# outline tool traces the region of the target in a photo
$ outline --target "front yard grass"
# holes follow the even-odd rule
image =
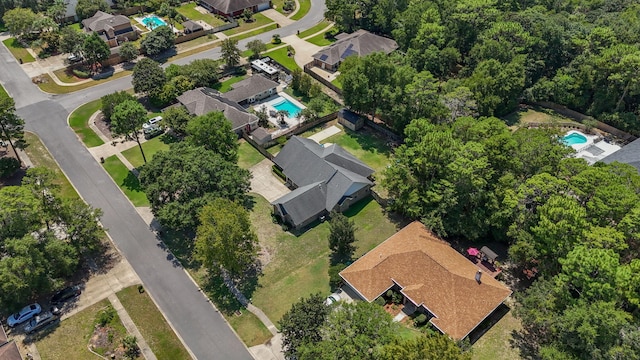
[[[333,23],[325,19],[323,19],[323,20],[314,26],[304,31],[300,32],[300,34],[298,34],[298,37],[304,39],[304,38],[315,34],[326,28]]]
[[[290,306],[300,298],[318,292],[326,294],[330,292],[328,273],[330,252],[328,245],[329,226],[327,222],[320,223],[297,237],[288,232],[283,232],[279,224],[274,224],[271,217],[271,205],[262,196],[254,195],[255,203],[251,213],[251,220],[262,246],[267,249],[273,258],[263,269],[263,275],[259,280],[259,286],[252,296],[252,302],[266,313],[273,322],[277,323]],[[356,227],[356,257],[363,255],[396,232],[396,226],[387,217],[378,203],[370,197],[356,204],[344,214],[354,220]]]
[[[321,141],[321,143],[334,143],[341,146],[376,171],[376,174],[380,174],[390,163],[391,149],[386,145],[385,140],[372,133],[371,131],[360,131],[354,132],[343,127],[343,131],[339,133]]]
[[[231,86],[236,83],[248,77],[246,75],[243,75],[239,76],[235,76],[228,79],[222,82],[218,82],[212,87],[222,93],[228,92],[232,89]]]
[[[132,71],[128,70],[124,70],[113,74],[112,76],[101,79],[95,80],[92,79],[86,82],[71,86],[64,86],[56,84],[50,76],[49,74],[44,74],[37,76],[43,81],[37,84],[40,89],[45,92],[55,94],[64,94],[73,92],[85,89],[106,82],[130,75],[131,75]]]
[[[10,98],[8,97],[10,97],[5,88],[0,84],[0,99]]]
[[[198,5],[194,2],[190,2],[181,6],[175,9],[177,12],[189,19],[194,21],[199,20],[203,21],[213,27],[217,27],[226,24],[224,20],[218,18],[211,14],[202,14],[194,8]]]
[[[116,155],[113,155],[105,159],[103,166],[115,182],[129,199],[135,207],[150,206],[149,202],[143,190],[142,189],[137,177],[120,161]]]
[[[69,117],[69,125],[74,130],[81,140],[88,148],[102,145],[104,142],[89,126],[88,122],[91,116],[96,112],[100,110],[102,104],[100,99],[95,100],[80,106],[71,113]]]
[[[273,336],[263,323],[254,315],[245,309],[241,310],[241,315],[228,316],[227,318],[230,324],[241,338],[247,347],[263,344]]]
[[[44,330],[39,333],[35,342],[42,360],[84,359],[89,359],[96,358],[95,354],[90,353],[87,346],[94,329],[95,320],[97,313],[101,310],[111,306],[108,300],[105,299],[60,322],[58,326],[51,327],[51,330]],[[120,331],[125,330],[116,314],[117,324]]]
[[[310,38],[306,39],[306,41],[321,47],[327,46],[335,42],[337,40],[334,38],[326,38],[325,35],[326,31],[319,34]]]
[[[86,79],[81,79],[75,76],[70,68],[62,68],[64,69],[60,69],[53,71],[54,75],[61,81],[65,83],[69,83],[71,84],[80,82]]]
[[[253,21],[247,22],[243,20],[239,20],[239,26],[235,28],[227,30],[223,32],[225,35],[229,36],[252,29],[262,26],[266,25],[273,22],[271,19],[260,13],[255,13],[253,16]]]
[[[517,331],[522,329],[521,322],[513,316],[512,311],[509,311],[481,337],[472,347],[472,360],[517,360],[522,359],[519,350],[511,346],[512,335],[513,331]]]
[[[277,28],[277,24],[273,22],[273,24],[251,31],[234,36],[233,35],[233,39],[238,40],[238,41],[244,39],[266,32],[273,30]],[[278,44],[276,45],[280,45],[282,44]]]
[[[142,147],[147,160],[150,161],[157,152],[167,150],[169,149],[169,145],[171,141],[171,135],[163,135],[158,137],[154,138],[142,143]],[[145,164],[141,153],[139,148],[136,143],[134,146],[122,152],[122,154],[134,167],[138,168]]]
[[[190,355],[149,296],[146,292],[140,293],[136,285],[120,291],[116,294],[120,301],[153,352],[159,360],[168,360],[191,359]]]
[[[285,47],[265,53],[264,56],[268,56],[287,68],[292,71],[300,68],[293,58],[288,56],[288,51],[286,47]]]
[[[296,13],[293,14],[290,18],[293,20],[299,20],[303,17],[309,12],[311,5],[311,0],[299,0],[299,4],[300,4],[299,8]]]
[[[62,198],[69,199],[78,199],[80,198],[75,189],[67,178],[37,135],[29,132],[25,132],[25,139],[28,144],[24,151],[30,159],[34,166],[38,167],[39,166],[47,168],[53,171],[55,175],[54,184],[58,185],[59,193]]]
[[[238,155],[238,164],[241,168],[248,169],[265,159],[265,157],[246,141],[242,138],[239,142]]]
[[[10,38],[3,41],[4,44],[12,54],[19,62],[21,59],[23,63],[27,63],[34,62],[35,59],[27,50],[16,38]]]

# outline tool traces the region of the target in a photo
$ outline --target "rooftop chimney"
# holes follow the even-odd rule
[[[481,270],[478,270],[475,276],[475,280],[479,283],[477,284],[481,284],[481,280],[482,272]]]

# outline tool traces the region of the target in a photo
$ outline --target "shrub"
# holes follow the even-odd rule
[[[420,326],[424,324],[427,320],[427,316],[424,314],[419,314],[414,320],[414,325],[416,326]]]
[[[20,167],[20,163],[16,158],[8,157],[3,157],[5,158],[0,158],[0,178],[3,178],[12,176]]]
[[[90,77],[90,74],[86,71],[81,70],[77,69],[73,69],[72,71],[75,76],[79,78],[85,79]]]
[[[293,11],[295,8],[295,2],[292,0],[285,0],[284,4],[283,5],[283,10],[286,11]]]
[[[386,305],[386,299],[385,301],[384,297],[381,296],[379,297],[374,301],[376,305],[382,306]]]
[[[287,140],[286,136],[282,136],[278,138],[277,137],[276,141],[279,145],[283,145],[285,144]]]
[[[286,180],[286,177],[280,169],[278,169],[274,164],[272,167],[273,172],[277,175],[284,180]]]
[[[394,291],[392,294],[392,295],[391,299],[394,304],[398,304],[402,303],[402,299],[403,299],[402,295],[399,293]]]
[[[387,290],[386,294],[385,292],[385,296],[387,299],[391,299],[393,295],[393,290]]]
[[[338,264],[331,266],[330,267],[328,271],[330,288],[333,290],[337,289],[340,285],[342,283],[342,279],[339,275],[340,272],[345,269],[347,265],[342,263],[338,263]]]
[[[96,323],[101,326],[103,327],[110,323],[115,317],[116,313],[115,309],[110,306],[102,310],[97,314]]]

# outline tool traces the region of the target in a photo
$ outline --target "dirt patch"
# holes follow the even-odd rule
[[[384,310],[388,313],[393,317],[394,317],[400,313],[404,307],[404,305],[402,304],[385,304],[384,306]]]
[[[94,351],[103,355],[104,357],[114,359],[125,359],[125,351],[121,344],[114,343],[114,341],[118,335],[114,329],[108,326],[104,327],[96,326],[92,335],[89,341],[89,347]]]
[[[111,132],[110,127],[110,123],[106,121],[106,119],[102,113],[100,112],[99,114],[95,116],[94,121],[95,126],[110,140],[113,140],[114,138]]]

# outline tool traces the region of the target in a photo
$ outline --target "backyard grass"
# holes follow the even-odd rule
[[[248,169],[254,165],[260,162],[266,158],[246,141],[243,139],[239,141],[238,156],[238,164],[241,168]]]
[[[517,360],[521,359],[519,350],[511,346],[512,332],[523,328],[519,320],[513,316],[510,310],[472,346],[472,360]]]
[[[202,14],[194,8],[198,5],[194,2],[191,2],[176,8],[176,11],[187,18],[194,21],[199,20],[203,21],[213,27],[221,26],[221,25],[225,24],[225,21],[216,17],[211,14]]]
[[[263,323],[254,315],[248,311],[243,309],[240,316],[236,315],[226,317],[230,324],[238,334],[247,347],[253,346],[263,344],[272,337],[272,335]]]
[[[27,51],[27,49],[14,38],[10,38],[3,41],[4,44],[18,61],[21,59],[23,63],[27,63],[34,62],[35,58]]]
[[[390,164],[391,149],[386,144],[385,140],[368,131],[362,131],[354,132],[343,127],[343,131],[324,140],[320,143],[334,143],[341,146],[373,169],[379,174]]]
[[[104,142],[89,126],[88,122],[91,116],[101,108],[101,100],[98,99],[80,106],[69,115],[69,125],[76,133],[84,144],[89,148],[102,145]]]
[[[316,45],[319,46],[323,46],[321,47],[327,46],[335,42],[337,40],[334,38],[328,38],[330,39],[325,38],[325,32],[323,32],[319,34],[310,38],[306,39],[306,41]]]
[[[34,166],[41,166],[49,169],[53,171],[55,175],[54,184],[58,185],[58,190],[61,197],[67,199],[78,199],[80,198],[75,189],[71,184],[66,176],[59,167],[49,152],[40,140],[37,135],[29,132],[25,132],[25,139],[28,144],[27,148],[24,150]]]
[[[331,83],[340,89],[342,89],[342,80],[341,75],[338,75]]]
[[[247,38],[258,35],[259,34],[273,30],[277,28],[277,24],[273,23],[273,24],[251,31],[241,34],[232,37],[234,38],[232,39],[239,40],[237,41]],[[277,44],[277,45],[281,45],[282,43],[281,44]]]
[[[94,329],[95,320],[97,313],[101,310],[111,306],[108,300],[105,299],[60,322],[59,325],[55,325],[49,330],[44,330],[39,333],[35,342],[40,356],[42,360],[84,359],[98,358],[88,351],[87,346]],[[126,331],[120,321],[116,314],[110,325],[114,327],[119,334],[126,334]]]
[[[285,47],[265,53],[264,55],[269,57],[275,60],[292,71],[300,68],[295,61],[294,58],[288,56],[288,52],[286,47]]]
[[[232,77],[225,81],[216,83],[213,87],[215,89],[222,93],[224,93],[230,91],[232,85],[248,77],[246,75],[242,75],[240,76],[236,76]]]
[[[211,42],[216,42],[219,40],[214,35],[210,34],[209,34],[175,45],[178,52],[188,49],[192,48]]]
[[[85,89],[106,82],[130,75],[133,72],[129,70],[125,70],[120,72],[115,73],[111,76],[106,78],[95,80],[91,80],[77,85],[69,86],[64,86],[56,84],[50,76],[49,74],[44,74],[37,76],[43,80],[43,82],[37,84],[40,89],[45,92],[55,94],[64,94],[73,92]]]
[[[254,195],[255,203],[251,213],[252,224],[257,233],[262,246],[270,252],[274,259],[263,268],[263,275],[259,280],[259,286],[252,296],[252,302],[266,313],[275,324],[298,298],[318,292],[327,294],[330,292],[328,274],[330,252],[327,241],[330,229],[327,222],[319,224],[297,237],[288,232],[283,232],[279,224],[274,224],[271,218],[271,206],[262,196]],[[386,216],[377,202],[370,198],[356,204],[344,214],[354,220],[356,227],[356,257],[363,255],[396,232],[396,227]]]
[[[163,135],[158,137],[154,138],[142,143],[142,147],[147,160],[150,161],[157,152],[167,150],[169,149],[169,144],[171,141],[171,135]],[[133,166],[137,168],[145,164],[141,153],[139,148],[136,143],[134,146],[122,152],[122,154]]]
[[[293,20],[299,20],[303,17],[309,12],[311,5],[311,0],[299,0],[299,4],[300,4],[299,8],[296,13],[293,14],[290,18]]]
[[[303,39],[306,37],[313,35],[328,27],[328,26],[332,24],[331,22],[325,19],[323,19],[323,20],[314,26],[306,30],[299,33],[298,36],[299,37]]]
[[[190,355],[146,292],[140,293],[136,285],[120,291],[116,294],[127,312],[128,313],[153,352],[159,360],[168,360],[191,359]]]
[[[116,155],[113,155],[105,159],[103,166],[115,182],[129,199],[135,207],[149,206],[149,203],[143,190],[142,189],[137,177],[118,159]]]
[[[239,20],[239,26],[235,28],[227,30],[223,32],[225,35],[229,36],[252,29],[269,24],[274,21],[264,15],[256,12],[253,16],[253,22],[247,22],[243,20]]]
[[[74,23],[66,26],[67,27],[77,31],[80,31],[81,29],[79,21],[78,23]]]
[[[509,126],[521,126],[525,124],[534,122],[541,123],[545,123],[566,122],[578,124],[579,123],[552,110],[539,107],[530,107],[526,108],[522,108],[504,117],[504,119]]]

